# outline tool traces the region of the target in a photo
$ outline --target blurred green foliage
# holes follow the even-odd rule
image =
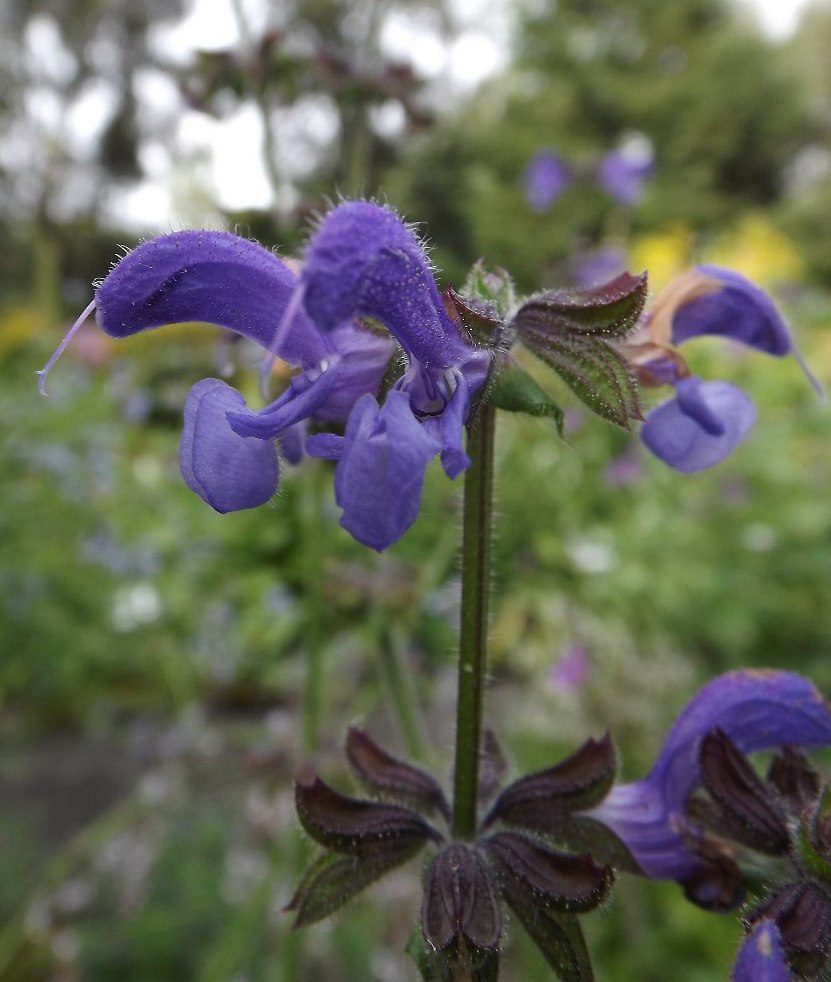
[[[447,282],[461,283],[476,258],[508,267],[524,291],[572,279],[575,255],[605,243],[625,246],[660,276],[709,252],[783,282],[778,294],[809,365],[831,383],[827,44],[831,15],[817,6],[788,45],[764,39],[719,0],[599,0],[520,5],[516,41],[506,70],[464,100],[439,92],[379,57],[379,26],[399,5],[371,4],[375,19],[355,19],[353,3],[294,3],[285,34],[202,56],[185,68],[156,60],[147,41],[162,6],[120,19],[131,5],[45,1],[0,12],[9,31],[24,34],[36,17],[53,16],[78,64],[68,83],[49,82],[67,100],[96,75],[94,39],[116,46],[112,81],[120,100],[89,161],[44,140],[45,156],[24,183],[12,168],[0,174],[0,408],[5,422],[0,451],[0,734],[9,749],[0,768],[0,980],[199,981],[412,978],[401,954],[417,914],[418,869],[380,886],[335,920],[293,936],[283,914],[307,848],[292,825],[290,780],[309,756],[342,787],[338,747],[347,723],[360,718],[400,754],[418,755],[446,776],[451,742],[460,488],[431,468],[421,518],[405,539],[382,556],[369,555],[338,528],[327,463],[290,468],[271,507],[218,518],[182,485],[176,460],[181,408],[190,385],[227,360],[210,328],[191,326],[111,346],[90,327],[63,359],[40,400],[33,375],[51,352],[60,319],[86,304],[87,283],[106,272],[119,243],[136,239],[98,211],[107,189],[140,172],[139,144],[149,136],[132,100],[132,78],[151,61],[206,112],[219,116],[253,98],[263,112],[295,108],[311,90],[331,100],[339,133],[296,181],[297,208],[225,217],[287,252],[303,240],[309,212],[337,189],[379,194],[422,225]],[[519,771],[546,766],[590,734],[612,729],[625,779],[644,774],[670,721],[700,683],[727,668],[749,665],[799,669],[830,690],[831,488],[826,413],[795,365],[699,341],[687,351],[700,374],[734,380],[755,397],[760,418],[753,436],[724,466],[690,478],[669,472],[630,437],[582,414],[547,372],[533,369],[568,411],[566,440],[540,419],[503,418],[498,435],[498,512],[489,720]],[[640,982],[725,978],[740,934],[737,923],[690,908],[674,885],[625,881],[589,927],[599,979]],[[532,153],[548,145],[585,168],[633,129],[648,135],[656,151],[657,175],[637,208],[618,207],[589,181],[575,182],[545,216],[527,210],[520,176]],[[4,63],[0,111],[11,127],[38,78],[12,59]],[[545,978],[539,957],[510,924],[505,979]],[[589,677],[573,692],[556,686],[550,669],[575,644],[588,651]],[[62,212],[61,194],[78,168],[93,177],[94,202]],[[374,113],[391,98],[406,109],[407,127],[394,139],[373,128]],[[257,395],[250,351],[234,349],[235,382]],[[311,656],[323,658],[326,688],[310,695],[306,669]],[[416,706],[408,723],[395,711],[400,672]],[[409,3],[410,14],[428,9],[453,33],[444,5]],[[87,808],[72,808],[66,782],[85,789]],[[302,719],[321,697],[312,733]]]

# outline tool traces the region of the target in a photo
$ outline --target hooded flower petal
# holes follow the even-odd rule
[[[535,155],[526,168],[523,177],[527,204],[532,210],[541,213],[547,211],[562,193],[570,182],[569,168],[563,159],[552,150],[542,150]]]
[[[771,920],[762,920],[754,928],[744,942],[739,952],[733,971],[732,982],[791,982],[792,976],[786,961],[779,932]]]
[[[711,285],[709,290],[698,289],[687,299],[680,297],[672,319],[672,342],[677,345],[697,336],[713,335],[739,342],[771,355],[783,356],[791,352],[793,347],[787,327],[771,299],[764,291],[736,272],[712,265],[702,265],[695,270],[696,274],[709,280]]]
[[[310,241],[302,277],[305,307],[317,325],[325,331],[331,331],[348,321],[361,317],[376,318],[391,332],[405,350],[423,365],[444,368],[465,362],[472,349],[445,311],[425,253],[416,237],[392,210],[367,201],[352,201],[341,204],[327,215]]]
[[[227,419],[229,411],[245,408],[244,398],[234,389],[217,379],[204,379],[193,387],[186,402],[180,452],[180,470],[188,487],[219,512],[223,513],[257,507],[268,501],[276,491],[279,480],[279,468],[276,448],[273,441],[242,437],[232,430]]]
[[[425,470],[430,460],[442,447],[424,428],[411,410],[408,395],[394,389],[380,408],[372,395],[366,395],[358,401],[349,419],[335,476],[335,492],[337,503],[343,510],[341,524],[360,542],[380,551],[397,541],[414,522],[418,514]]]
[[[790,672],[757,670],[726,673],[704,686],[678,717],[650,774],[642,781],[615,786],[603,802],[587,814],[607,825],[625,842],[646,874],[652,878],[687,879],[695,870],[699,861],[686,842],[695,832],[687,825],[683,813],[690,794],[700,782],[700,747],[705,734],[720,728],[742,752],[749,753],[788,745],[816,748],[831,745],[831,709],[810,681]]]
[[[754,404],[746,394],[732,384],[721,381],[703,382],[693,376],[677,382],[676,397],[658,406],[649,413],[640,432],[641,439],[650,451],[671,467],[685,473],[692,473],[714,466],[726,458],[746,438],[753,426],[756,416]]]
[[[247,337],[269,350],[298,280],[288,266],[267,250],[250,241],[222,231],[184,231],[148,240],[124,257],[99,286],[96,295],[97,321],[106,334],[119,338],[168,324],[198,321],[219,325]],[[330,352],[330,344],[301,311],[281,335],[279,355],[294,364],[308,366],[317,363]]]

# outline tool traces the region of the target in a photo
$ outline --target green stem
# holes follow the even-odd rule
[[[463,513],[462,584],[458,677],[456,742],[452,830],[455,838],[470,840],[476,835],[477,803],[484,688],[487,664],[487,643],[492,525],[495,410],[486,402],[481,408],[468,437],[468,453],[472,462],[465,475]]]

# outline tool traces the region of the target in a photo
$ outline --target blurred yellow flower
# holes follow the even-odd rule
[[[770,288],[783,283],[800,281],[804,274],[804,262],[794,242],[760,213],[753,213],[742,218],[734,227],[723,234],[705,254],[703,261],[732,269],[744,275],[762,287]]]

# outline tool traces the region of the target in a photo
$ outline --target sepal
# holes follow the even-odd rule
[[[784,854],[788,850],[789,838],[786,815],[778,800],[775,790],[758,776],[750,764],[722,730],[716,729],[706,735],[702,741],[700,753],[700,762],[703,785],[723,811],[723,825],[729,827],[734,839],[762,852],[774,855]]]
[[[624,273],[606,284],[586,290],[553,291],[530,298],[517,311],[512,324],[520,340],[538,357],[558,373],[563,380],[594,413],[625,429],[631,429],[631,420],[642,420],[635,377],[626,360],[611,342],[624,338],[635,326],[643,310],[647,293],[647,275],[634,276]]]
[[[366,732],[356,727],[351,727],[348,732],[345,749],[347,760],[353,773],[369,792],[407,805],[417,810],[429,813],[438,811],[447,820],[450,816],[450,808],[443,790],[433,777],[424,771],[398,759],[389,754],[374,742]]]
[[[572,755],[553,767],[518,779],[501,793],[492,806],[484,822],[485,827],[498,820],[502,822],[546,834],[556,817],[591,808],[605,797],[613,782],[615,774],[615,752],[610,738],[607,733],[600,741],[590,739]]]
[[[623,273],[607,283],[584,290],[555,290],[533,296],[523,303],[513,320],[521,337],[525,342],[527,334],[534,338],[557,338],[562,335],[574,335],[602,337],[608,340],[624,338],[636,325],[646,303],[648,284],[646,272],[636,277],[628,273]]]
[[[497,977],[500,936],[502,932],[502,917],[498,896],[491,882],[488,869],[475,849],[463,843],[456,842],[447,846],[437,854],[428,868],[425,877],[421,916],[423,936],[434,953],[432,957],[434,978],[451,980],[461,977],[483,982]]]
[[[494,378],[488,391],[487,400],[496,408],[511,412],[552,419],[560,436],[563,437],[564,412],[526,371],[515,363],[509,361],[502,366],[494,368]]]
[[[401,806],[357,799],[340,794],[316,777],[311,783],[297,782],[295,786],[295,800],[297,815],[304,829],[316,841],[327,848],[336,852],[355,856],[378,855],[389,849],[394,851],[412,847],[415,851],[429,841],[440,842],[443,838],[431,825],[411,810]]]
[[[831,936],[831,897],[824,887],[811,880],[788,885],[775,892],[769,900],[757,908],[748,919],[749,924],[754,925],[761,920],[773,920],[780,934],[784,950],[791,968],[798,977],[812,979],[827,963]]]
[[[343,855],[329,851],[319,857],[306,872],[285,910],[296,912],[294,927],[301,927],[316,923],[335,912],[392,869],[413,857],[421,847],[421,843],[403,842],[368,855]]]
[[[514,880],[510,885],[503,889],[504,899],[544,957],[549,966],[554,970],[561,982],[593,982],[594,975],[588,950],[578,919],[575,915],[546,909],[535,905],[531,894]]]
[[[494,865],[498,880],[510,890],[515,887],[525,893],[534,905],[543,909],[567,912],[583,912],[593,910],[608,896],[613,880],[613,872],[610,867],[597,865],[589,855],[572,856],[552,849],[523,835],[509,832],[497,832],[483,841],[482,846]]]

